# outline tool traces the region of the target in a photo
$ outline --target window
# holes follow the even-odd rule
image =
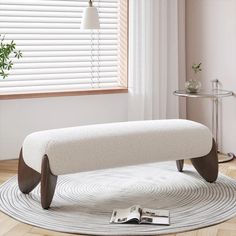
[[[83,10],[88,4],[88,0],[0,0],[0,34],[5,35],[5,39],[15,41],[18,50],[22,51],[23,57],[19,59],[11,58],[14,63],[13,69],[10,72],[8,78],[0,80],[0,95],[39,94],[45,94],[67,92],[113,90],[118,90],[127,87],[127,66],[128,29],[127,25],[128,5],[128,0],[95,0],[94,4],[98,9],[100,18],[101,30],[81,30],[80,25]]]

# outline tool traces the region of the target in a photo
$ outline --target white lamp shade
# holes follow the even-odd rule
[[[100,29],[99,14],[98,16],[97,8],[92,6],[88,6],[90,7],[85,8],[83,14],[83,16],[81,24],[81,29]]]

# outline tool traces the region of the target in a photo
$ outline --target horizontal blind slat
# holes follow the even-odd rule
[[[117,67],[99,67],[94,66],[90,67],[86,67],[88,68],[80,67],[82,68],[76,67],[71,67],[63,68],[57,67],[56,70],[57,73],[83,73],[90,72],[90,71],[95,73],[99,72],[113,72],[117,70]],[[37,69],[16,69],[11,71],[10,75],[31,75],[38,74],[36,75],[43,74],[54,74],[55,72],[55,68],[39,68],[41,69],[35,68]]]
[[[56,70],[54,74],[39,74],[27,75],[29,74],[23,75],[10,75],[8,78],[8,80],[22,81],[29,80],[40,80],[47,79],[58,80],[66,78],[89,78],[93,77],[94,78],[108,78],[117,77],[117,72],[100,72],[99,75],[99,77],[97,73],[86,72],[88,73],[57,73]],[[1,82],[2,83],[4,80],[1,81]]]
[[[87,62],[85,63],[90,62],[91,58],[91,56],[77,57],[76,56],[72,57],[65,57],[67,56],[59,57],[54,57],[50,56],[52,57],[24,57],[19,60],[16,58],[14,57],[10,59],[14,62],[14,67],[19,64],[28,64],[30,67],[32,63],[33,64],[42,64],[43,68],[47,63],[51,62],[66,63],[70,62],[74,63]],[[118,59],[117,56],[93,56],[92,58],[93,62],[98,62],[102,63],[105,62],[109,62],[116,63]]]
[[[91,68],[91,63],[89,62],[69,62],[63,61],[65,62],[46,62],[43,66],[43,68],[74,68],[72,67],[81,68],[87,68],[87,69]],[[17,63],[15,64],[14,65],[14,70],[29,69],[27,68],[33,69],[37,69],[42,68],[42,63]],[[94,69],[97,69],[105,67],[117,67],[117,65],[116,61],[100,61],[96,60],[98,61],[93,61],[93,63],[92,65]]]
[[[91,52],[87,51],[50,51],[50,53],[47,51],[32,51],[30,52],[24,51],[23,54],[26,57],[54,57],[58,56],[59,57],[76,56],[84,57],[85,56],[91,56]],[[93,54],[94,58],[96,56],[117,56],[117,50],[115,51],[108,50],[104,50],[102,51],[94,51]]]
[[[46,52],[53,51],[85,51],[87,52],[91,50],[92,52],[99,51],[113,51],[117,50],[117,45],[98,45],[100,46],[94,45],[88,46],[82,45],[78,45],[72,46],[74,45],[69,45],[53,46],[55,45],[48,46],[44,45],[46,46],[36,46],[38,47],[32,46],[19,46],[18,49],[23,51],[26,52],[32,52],[41,51],[39,52],[48,51]]]
[[[31,23],[13,22],[1,22],[0,25],[1,28],[22,28],[23,30],[26,29],[64,29],[79,29],[79,27],[80,23],[60,23],[62,22],[56,23]],[[115,29],[118,27],[117,23],[100,23],[100,26],[104,29]]]
[[[69,84],[67,85],[76,84],[81,84],[100,83],[113,83],[117,82],[117,78],[115,77],[111,78],[101,78],[103,79],[96,78],[90,79],[92,78],[74,79],[69,79],[51,80],[42,80],[44,79],[38,80],[34,80],[16,81],[11,81],[5,82],[1,84],[1,88],[13,87],[22,86],[42,86],[46,84],[49,85],[63,85]]]
[[[11,5],[35,5],[42,6],[40,5],[49,6],[70,6],[77,7],[79,6],[84,7],[88,6],[88,2],[87,0],[73,1],[60,1],[58,0],[54,1],[48,0],[44,1],[32,0],[23,0],[19,1],[13,0],[1,0],[0,3],[0,4]],[[95,1],[93,4],[96,6],[100,4],[101,4],[104,6],[117,6],[117,0],[109,0],[107,1],[103,0],[99,0],[99,2]]]
[[[6,34],[10,33],[19,34],[35,34],[33,33],[40,34],[48,34],[46,35],[55,34],[79,34],[86,35],[86,34],[90,35],[92,33],[88,30],[89,31],[81,30],[78,25],[78,28],[76,29],[49,29],[51,30],[44,28],[46,29],[38,29],[24,28],[24,30],[17,28],[0,28],[1,32],[1,34]],[[107,35],[113,34],[117,34],[117,29],[103,29],[98,32],[101,34],[109,34]]]
[[[48,12],[40,11],[36,12],[30,11],[25,11],[7,10],[0,10],[0,16],[20,16],[27,17],[25,16],[36,17],[46,17],[50,18],[50,17],[69,18],[80,18],[81,21],[82,14],[83,12],[81,11],[75,12],[69,13],[71,12],[63,12],[63,15],[62,12]],[[118,16],[118,14],[114,12],[108,12],[102,11],[104,12],[99,12],[99,17],[102,18],[111,18],[113,19]]]
[[[18,40],[17,42],[17,46],[39,46],[52,46],[50,45],[59,46],[61,45],[66,46],[73,46],[71,45],[78,46],[82,45],[87,46],[90,42],[91,44],[91,39],[84,40],[82,39],[80,40],[58,40]],[[98,47],[99,45],[104,46],[115,45],[117,48],[118,41],[116,40],[97,39],[95,41],[93,38],[93,45]]]
[[[64,6],[60,7],[56,6],[49,6],[37,5],[39,6],[31,5],[9,5],[1,4],[1,10],[8,11],[17,11],[24,12],[24,14],[27,14],[28,10],[30,12],[44,12],[42,13],[48,12],[49,14],[52,13],[52,14],[60,12],[67,13],[82,13],[85,7],[88,7],[82,5],[78,7],[72,7]],[[117,13],[117,7],[115,6],[105,6],[101,5],[99,8],[99,13]]]
[[[36,23],[67,23],[67,24],[71,23],[75,24],[79,24],[81,23],[81,19],[78,17],[72,18],[50,17],[45,17],[33,16],[35,17],[29,16],[1,16],[0,14],[0,22],[16,22],[29,23],[27,22]],[[104,17],[103,19],[101,16],[99,20],[101,24],[109,24],[114,23],[112,24],[117,24],[117,20],[112,18],[108,18]]]
[[[37,40],[78,40],[76,41],[85,40],[91,40],[91,36],[92,37],[95,39],[112,40],[117,40],[117,34],[95,34],[95,33],[91,35],[87,34],[78,34],[74,35],[64,34],[52,34],[54,35],[48,34],[49,35],[43,34],[16,34],[12,33],[14,34],[9,34],[5,35],[5,39],[10,40],[23,40],[26,42]]]

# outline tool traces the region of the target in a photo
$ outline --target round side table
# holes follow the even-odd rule
[[[212,83],[216,83],[216,87],[211,90],[208,91],[204,90],[199,91],[201,92],[193,93],[189,93],[184,90],[177,90],[172,93],[176,96],[188,98],[208,98],[212,100],[212,132],[214,136],[217,146],[218,149],[219,145],[219,118],[219,100],[225,97],[233,96],[233,92],[232,91],[222,90],[218,88],[218,84],[219,82],[220,81],[216,80]],[[221,163],[227,162],[233,160],[235,156],[234,154],[230,152],[231,153],[224,154],[218,150],[218,153],[224,157],[218,162]]]

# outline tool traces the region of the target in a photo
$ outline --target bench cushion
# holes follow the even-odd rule
[[[48,155],[51,171],[55,175],[74,173],[82,171],[86,171],[130,165],[163,161],[186,159],[204,156],[210,152],[212,145],[212,134],[206,126],[192,121],[176,119],[174,120],[161,120],[141,121],[114,123],[84,126],[42,131],[33,133],[27,136],[23,144],[23,155],[25,163],[32,168],[39,172],[41,171],[41,161],[45,154]]]

